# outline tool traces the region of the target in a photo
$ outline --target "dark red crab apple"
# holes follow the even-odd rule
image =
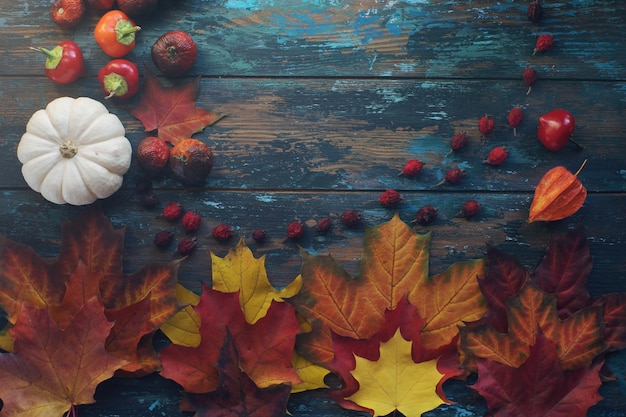
[[[566,145],[568,141],[572,141],[571,137],[575,129],[575,120],[571,113],[563,109],[555,109],[539,117],[538,138],[541,143],[549,150],[553,151],[557,151],[561,149]]]
[[[168,31],[155,41],[151,49],[151,57],[156,67],[167,76],[171,76],[175,77],[183,75],[189,71],[195,62],[197,57],[198,51],[197,45],[188,33],[180,30]]]

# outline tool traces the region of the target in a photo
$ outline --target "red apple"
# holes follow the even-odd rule
[[[557,151],[563,148],[571,138],[575,128],[575,120],[571,113],[562,109],[555,109],[539,117],[538,137],[539,141],[549,150],[553,151]]]

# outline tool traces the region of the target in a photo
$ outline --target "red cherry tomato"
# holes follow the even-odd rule
[[[139,91],[139,71],[137,65],[132,62],[125,59],[114,59],[107,63],[98,73],[98,78],[102,86],[105,93],[107,94],[106,99],[113,97],[124,100],[133,96]]]
[[[140,29],[126,14],[119,10],[110,10],[101,17],[94,30],[94,38],[98,44],[106,54],[114,58],[121,58],[131,52],[135,45],[135,34]]]
[[[571,138],[575,128],[575,120],[571,113],[562,109],[555,109],[539,117],[538,137],[539,141],[549,150],[553,151],[557,151],[563,148]]]
[[[82,52],[79,46],[74,41],[66,40],[61,42],[52,49],[33,47],[30,48],[46,55],[45,68],[45,75],[51,80],[60,84],[68,84],[74,82],[85,73],[84,61]]]

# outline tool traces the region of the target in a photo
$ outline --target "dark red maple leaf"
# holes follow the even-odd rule
[[[576,311],[590,304],[590,297],[586,285],[586,281],[591,272],[592,266],[592,261],[588,243],[583,226],[579,225],[572,230],[565,234],[553,236],[548,245],[547,250],[541,263],[535,270],[532,278],[533,282],[546,292],[556,294],[559,317],[565,319]]]
[[[146,68],[145,73],[145,79],[140,98],[139,104],[131,110],[131,114],[142,122],[146,132],[157,131],[158,137],[174,145],[180,141],[191,136],[218,121],[223,115],[195,106],[201,77],[196,77],[188,81],[181,81],[167,87],[160,82],[158,77]]]
[[[598,297],[594,302],[595,305],[602,305],[604,312],[604,337],[608,344],[608,351],[616,351],[626,349],[626,293],[612,293]]]
[[[590,367],[586,367],[571,371],[565,371],[561,366],[555,344],[540,333],[525,362],[518,368],[508,366],[489,359],[477,358],[478,380],[472,387],[484,397],[490,410],[489,415],[496,416],[535,417],[584,417],[588,409],[602,399],[598,392],[601,382],[599,374],[603,360]]]
[[[490,245],[487,245],[487,271],[485,277],[479,280],[480,288],[487,302],[489,308],[484,318],[484,322],[490,325],[500,332],[505,332],[507,329],[506,300],[519,292],[529,277],[529,272],[510,255],[505,252]]]
[[[283,382],[295,384],[300,382],[291,361],[296,336],[300,329],[293,307],[286,303],[273,302],[266,315],[254,324],[247,323],[239,303],[239,292],[223,293],[204,285],[200,299],[195,309],[201,319],[200,331],[201,337],[200,345],[193,348],[171,344],[159,352],[163,367],[161,375],[177,382],[189,393],[204,393],[213,391],[219,388],[217,362],[224,337],[229,333],[238,347],[241,367],[258,386],[265,387]]]
[[[219,389],[210,393],[198,394],[187,394],[188,403],[196,410],[196,417],[260,417],[285,416],[287,403],[291,390],[291,386],[287,384],[279,384],[264,388],[259,388],[239,366],[240,357],[232,337],[227,332],[216,366],[219,372]]]

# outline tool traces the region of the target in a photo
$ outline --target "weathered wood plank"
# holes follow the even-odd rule
[[[195,253],[182,263],[179,272],[180,283],[199,293],[201,281],[211,282],[210,252],[222,257],[243,237],[256,256],[266,255],[266,266],[270,280],[277,286],[284,286],[299,274],[301,265],[300,247],[312,254],[332,254],[351,275],[357,276],[365,225],[377,225],[389,220],[396,211],[382,208],[377,201],[378,193],[354,192],[322,193],[312,192],[253,192],[245,191],[185,192],[165,190],[157,192],[163,206],[170,201],[180,201],[188,210],[197,209],[205,218],[198,234],[198,247]],[[526,223],[531,195],[521,194],[482,192],[425,193],[417,191],[403,193],[404,202],[397,210],[402,220],[411,224],[418,208],[429,203],[440,211],[436,223],[426,227],[414,225],[417,233],[431,232],[430,259],[430,275],[441,272],[455,262],[484,256],[487,243],[514,255],[526,268],[533,269],[540,262],[552,233],[563,232],[582,221],[586,228],[594,263],[588,286],[594,295],[626,290],[626,261],[623,256],[626,233],[619,225],[624,221],[625,195],[600,194],[592,193],[579,213],[569,219],[552,223]],[[26,191],[5,191],[0,209],[0,234],[16,241],[30,245],[44,258],[58,255],[61,221],[80,214],[83,208],[51,205],[34,193]],[[166,228],[175,232],[176,242],[186,235],[180,223],[172,224],[160,217],[160,209],[150,211],[140,208],[136,194],[122,191],[101,205],[116,226],[126,226],[124,265],[127,273],[133,273],[149,262],[168,262],[175,258],[175,244],[167,250],[160,251],[152,245],[153,235]],[[344,209],[357,209],[363,214],[364,224],[355,230],[345,228],[338,218]],[[478,217],[469,221],[456,216],[463,202],[472,197],[483,205]],[[220,243],[210,237],[211,229],[219,223],[228,223],[237,230],[231,242]],[[286,239],[286,225],[295,220],[303,221],[306,227],[305,237],[296,243]],[[317,234],[314,227],[318,218],[330,216],[334,227],[327,236]],[[251,238],[251,232],[258,227],[266,229],[269,236],[265,244],[257,245]]]
[[[590,160],[580,177],[590,191],[621,192],[626,190],[626,174],[623,157],[623,137],[626,130],[625,100],[626,87],[612,82],[544,82],[528,96],[521,81],[432,81],[364,79],[337,80],[228,78],[224,79],[202,79],[197,106],[213,109],[228,116],[194,136],[208,143],[215,151],[215,167],[206,185],[211,189],[273,189],[378,190],[388,188],[403,190],[428,190],[442,179],[447,169],[457,165],[466,170],[467,179],[450,189],[469,191],[532,191],[542,174],[558,164],[575,171],[584,159]],[[0,161],[4,187],[24,187],[19,162],[15,156],[17,144],[32,113],[60,95],[102,97],[96,79],[86,79],[76,86],[57,86],[41,78],[15,78],[1,86],[0,118],[4,132],[0,140]],[[586,146],[582,152],[572,145],[559,152],[548,152],[536,139],[537,119],[542,114],[561,105],[570,110],[577,120],[576,139]],[[135,102],[113,102],[101,100],[123,120],[134,148],[146,134],[140,122],[130,115],[129,109]],[[497,168],[482,164],[492,146],[507,145],[511,156],[504,165]],[[413,180],[398,176],[404,161],[416,156],[426,163],[421,175]],[[468,131],[470,145],[458,154],[447,156],[450,138],[456,131]],[[525,116],[516,138],[507,121],[508,110],[518,104],[524,107]],[[487,140],[482,138],[476,124],[483,114],[493,115],[497,127]],[[134,161],[125,183],[131,187],[142,173]],[[175,181],[157,181],[157,186],[163,188],[181,188]]]
[[[145,28],[139,35],[136,49],[128,57],[140,63],[150,63],[149,49],[162,32],[181,28],[192,33],[199,44],[201,53],[192,73],[205,75],[280,76],[355,76],[517,79],[528,62],[537,66],[542,78],[553,79],[557,78],[623,80],[626,72],[626,57],[621,49],[622,35],[626,29],[625,9],[619,0],[557,2],[545,4],[546,16],[539,27],[540,31],[553,33],[557,41],[551,53],[532,56],[537,31],[526,18],[526,2],[507,1],[495,2],[483,0],[468,3],[449,0],[426,2],[408,2],[361,0],[275,2],[255,0],[227,1],[163,1],[164,7],[154,15],[137,21]],[[43,57],[29,50],[28,46],[50,46],[67,37],[76,41],[84,50],[90,74],[94,74],[108,59],[93,41],[92,31],[99,17],[94,12],[74,31],[61,30],[49,20],[47,0],[20,2],[1,0],[0,32],[1,75],[39,75]]]

